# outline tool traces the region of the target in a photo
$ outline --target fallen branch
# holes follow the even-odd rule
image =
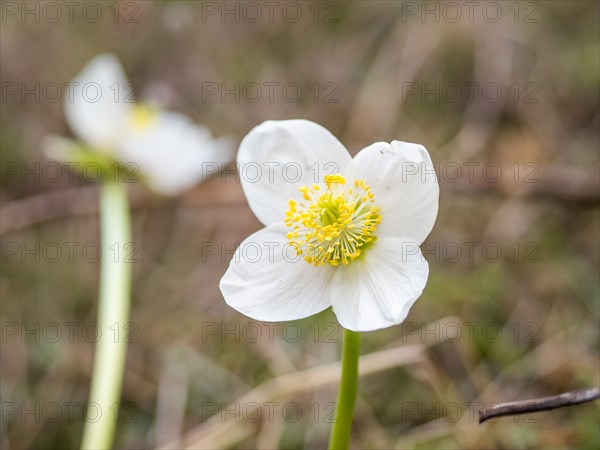
[[[592,401],[600,398],[600,387],[588,389],[568,392],[555,396],[526,400],[501,403],[491,406],[479,411],[479,424],[496,417],[516,415],[535,412],[545,411],[563,407],[570,406]]]
[[[565,202],[569,205],[596,205],[600,203],[599,179],[597,175],[591,171],[557,167],[540,170],[539,176],[528,183],[494,182],[484,179],[481,173],[471,180],[463,177],[455,182],[451,182],[440,175],[441,191],[469,195],[497,195],[551,200]],[[10,201],[0,208],[0,235],[51,220],[98,213],[98,188],[95,184],[43,192],[28,198]],[[221,205],[238,206],[246,203],[239,182],[227,182],[221,177],[215,176],[206,182],[200,184],[177,200],[183,205],[208,207]],[[139,185],[132,185],[129,190],[131,207],[135,210],[162,206],[167,200],[151,193]]]

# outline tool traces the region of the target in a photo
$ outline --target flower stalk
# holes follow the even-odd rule
[[[126,342],[121,332],[129,319],[131,275],[131,264],[125,260],[124,247],[131,239],[131,221],[128,203],[126,185],[106,180],[102,184],[100,200],[101,246],[102,251],[98,315],[98,326],[101,333],[96,346],[90,394],[82,443],[82,449],[107,449],[112,446],[117,418],[126,354]]]
[[[337,403],[336,417],[332,427],[329,445],[329,450],[341,450],[348,449],[350,440],[353,416],[358,384],[358,366],[360,346],[360,333],[349,330],[344,328],[344,333],[342,349],[342,371]]]

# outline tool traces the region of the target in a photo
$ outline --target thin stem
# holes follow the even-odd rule
[[[125,184],[106,181],[102,186],[100,198],[101,244],[102,249],[98,317],[98,327],[101,333],[96,345],[91,387],[82,444],[82,449],[108,449],[112,446],[119,405],[125,362],[126,351],[125,328],[129,318],[131,274],[131,263],[127,261],[126,246],[131,240],[131,221]]]
[[[344,329],[344,339],[342,351],[342,371],[338,396],[336,418],[332,427],[329,445],[329,450],[341,450],[348,449],[350,440],[353,416],[358,384],[358,365],[360,345],[360,334],[349,330]]]

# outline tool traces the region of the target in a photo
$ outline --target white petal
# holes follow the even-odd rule
[[[331,284],[330,292],[333,309],[341,325],[346,328],[355,331],[370,331],[398,324],[405,320],[411,307],[421,294],[428,278],[428,265],[417,244],[400,238],[381,238],[371,248],[367,249],[364,258],[353,261],[346,266],[338,267]]]
[[[116,57],[110,54],[101,54],[90,61],[72,82],[72,92],[65,96],[64,106],[67,120],[71,128],[78,137],[92,146],[100,150],[110,150],[115,144],[122,131],[130,110],[132,102],[133,85],[128,82],[122,67]]]
[[[115,161],[108,156],[95,151],[78,141],[57,136],[50,135],[44,138],[41,143],[42,149],[45,155],[50,159],[63,163],[74,164],[73,168],[80,170],[84,167],[91,165],[95,166],[98,170],[106,171],[105,175],[107,174],[114,173],[114,168],[111,168]]]
[[[50,135],[44,138],[41,144],[44,153],[46,157],[55,161],[72,163],[71,162],[77,161],[76,155],[80,152],[80,146],[76,141],[59,136]]]
[[[371,187],[376,205],[380,207],[382,220],[377,229],[377,236],[387,236],[404,237],[421,244],[431,231],[437,217],[439,200],[439,186],[429,154],[423,146],[417,144],[394,141],[390,144],[381,142],[373,144],[360,151],[349,166],[346,174],[350,178],[364,179]]]
[[[332,267],[314,267],[296,255],[295,251],[288,246],[283,224],[275,224],[256,232],[245,240],[236,251],[227,271],[220,282],[220,288],[226,302],[236,310],[256,320],[265,321],[277,321],[296,320],[316,314],[330,306],[328,290],[329,281],[333,273]]]
[[[242,142],[238,154],[238,162],[242,185],[251,209],[260,221],[266,225],[282,221],[290,199],[300,197],[299,187],[322,182],[324,175],[340,172],[352,159],[346,149],[328,130],[313,122],[305,120],[286,120],[284,121],[267,121],[251,130]]]
[[[179,113],[162,111],[154,113],[153,117],[148,118],[148,123],[137,127],[130,125],[118,145],[118,159],[124,163],[133,163],[153,190],[166,195],[175,195],[205,180],[206,176],[222,169],[226,163],[232,160],[234,155],[233,141],[224,137],[214,141],[209,130],[192,122],[187,116]]]

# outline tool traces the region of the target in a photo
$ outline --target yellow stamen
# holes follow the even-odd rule
[[[332,184],[345,184],[346,181],[344,177],[338,173],[337,174],[327,175],[324,177],[324,181],[326,184],[329,189],[331,185]]]
[[[151,105],[146,104],[142,103],[135,103],[132,108],[132,113],[129,120],[132,127],[136,130],[140,131],[148,128],[151,124],[157,120],[158,112],[157,108]]]
[[[323,193],[316,184],[311,187],[304,186],[299,189],[308,205],[290,200],[289,207],[284,219],[286,226],[294,228],[287,235],[291,246],[308,262],[316,266],[328,264],[332,266],[345,265],[361,256],[369,244],[376,240],[375,231],[381,220],[379,209],[374,203],[374,196],[363,180],[355,180],[349,191],[344,191],[345,178],[341,174],[326,175],[324,181],[327,187]]]

